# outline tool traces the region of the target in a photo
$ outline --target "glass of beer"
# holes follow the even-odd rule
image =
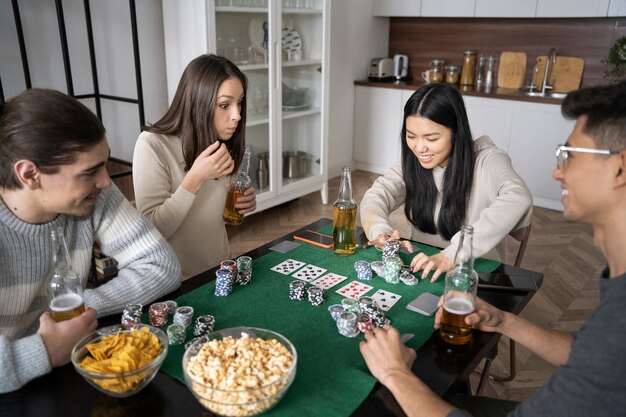
[[[78,293],[68,292],[55,297],[51,301],[49,306],[51,317],[57,322],[68,320],[81,315],[85,310],[83,299]]]
[[[478,281],[476,272],[472,269],[468,270],[459,270],[451,271],[446,277],[442,320],[440,330],[440,336],[447,342],[454,345],[462,345],[468,343],[471,339],[471,335],[472,327],[465,322],[465,318],[475,310],[474,306]]]

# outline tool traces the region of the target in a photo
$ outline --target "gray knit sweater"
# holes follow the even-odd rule
[[[62,226],[72,259],[72,264],[85,285],[91,262],[93,242],[99,243],[104,253],[113,257],[119,262],[119,276],[96,289],[84,290],[85,305],[93,308],[102,316],[120,312],[127,303],[145,304],[176,289],[181,283],[181,272],[179,264],[169,246],[154,227],[132,207],[114,185],[101,192],[91,216],[79,217],[60,215],[53,221],[45,224],[31,224],[23,222],[12,214],[0,200],[0,393],[16,390],[29,381],[50,371],[51,367],[45,347],[40,337],[35,334],[38,328],[38,318],[48,307],[47,281],[50,273],[52,254],[50,234],[53,227]]]

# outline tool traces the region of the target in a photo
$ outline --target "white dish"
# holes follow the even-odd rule
[[[289,29],[288,27],[283,27],[282,32],[282,47],[284,51],[289,52],[296,52],[301,51],[302,47],[302,43],[300,35],[297,31],[293,29]]]
[[[259,18],[254,18],[250,21],[249,28],[249,35],[252,45],[259,53],[263,54],[267,54],[267,49],[263,47],[264,41],[265,31],[263,27],[264,24],[268,25],[263,19]]]

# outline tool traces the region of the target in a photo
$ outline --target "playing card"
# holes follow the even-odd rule
[[[300,246],[300,243],[292,241],[286,240],[285,240],[269,248],[269,250],[276,251],[282,253],[286,253],[293,249],[294,249],[299,246]]]
[[[339,294],[349,298],[355,299],[359,298],[373,288],[373,287],[362,282],[354,280],[350,283],[335,291]]]
[[[396,304],[401,297],[402,296],[385,290],[379,289],[374,293],[371,297],[379,306],[383,311],[387,311]]]
[[[288,259],[271,268],[271,270],[280,273],[284,275],[289,275],[296,270],[306,264],[303,262],[292,259]]]
[[[325,272],[326,272],[326,269],[320,267],[312,264],[308,264],[296,272],[293,277],[307,282],[311,282],[317,278]]]
[[[312,282],[312,285],[314,285],[324,289],[329,289],[333,287],[339,283],[347,279],[347,277],[336,274],[331,272],[319,278]]]

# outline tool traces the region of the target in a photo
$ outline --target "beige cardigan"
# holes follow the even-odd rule
[[[509,155],[497,148],[487,135],[474,140],[475,162],[473,183],[465,223],[474,227],[473,252],[474,257],[486,257],[506,262],[506,243],[504,239],[509,232],[529,225],[532,213],[532,197],[524,182],[513,169]],[[392,212],[404,204],[406,195],[400,160],[383,176],[379,177],[365,194],[360,205],[360,216],[363,227],[369,239],[373,239],[381,233],[391,234],[393,230],[389,223],[389,217]],[[443,252],[453,261],[461,233],[455,233],[450,242],[435,234],[429,234],[412,227],[411,240],[445,248]],[[435,207],[435,223],[441,206],[441,192],[445,168],[437,167],[432,170],[436,186],[439,191]]]
[[[167,240],[181,263],[184,280],[217,265],[223,260],[231,257],[226,230],[222,217],[226,196],[228,177],[206,181],[196,195],[184,189],[181,184],[185,174],[181,140],[177,137],[146,132],[141,132],[135,146],[133,160],[133,180],[137,209],[149,219]]]

